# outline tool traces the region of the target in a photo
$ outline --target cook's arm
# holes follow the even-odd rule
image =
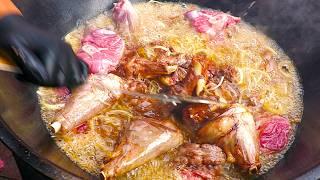
[[[5,53],[5,56],[12,60],[20,69],[23,73],[18,75],[18,79],[30,82],[38,85],[47,86],[63,86],[72,87],[80,84],[84,82],[88,74],[87,65],[76,57],[71,47],[62,40],[49,33],[34,26],[28,22],[22,17],[20,12],[10,0],[0,0],[0,53]]]
[[[17,7],[13,4],[11,0],[1,0],[0,3],[0,17],[12,14],[18,14],[20,15],[21,13]]]

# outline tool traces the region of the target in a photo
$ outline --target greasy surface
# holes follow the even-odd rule
[[[212,89],[208,88],[204,90],[205,95],[214,95],[218,96],[220,100],[230,102],[235,100],[244,104],[248,104],[258,98],[261,101],[253,104],[249,111],[254,114],[262,109],[288,117],[292,123],[300,121],[301,112],[299,108],[301,105],[299,101],[299,85],[296,81],[295,69],[286,56],[275,46],[273,42],[250,27],[243,23],[239,24],[236,28],[228,30],[231,35],[225,39],[223,43],[211,44],[206,42],[206,37],[199,36],[196,32],[192,31],[188,22],[183,20],[183,15],[186,10],[179,5],[174,6],[153,4],[149,3],[147,8],[142,4],[135,6],[140,14],[142,23],[151,25],[146,27],[142,27],[135,36],[138,45],[142,46],[146,46],[158,38],[165,41],[164,44],[168,44],[172,46],[176,52],[181,53],[187,52],[192,55],[198,52],[205,52],[218,67],[228,65],[235,66],[238,74],[234,80],[225,76],[226,80],[223,82],[225,74],[217,73],[213,80]],[[96,172],[97,164],[92,164],[102,162],[101,151],[99,156],[93,155],[84,156],[79,155],[78,159],[73,158],[79,150],[84,151],[79,154],[96,149],[92,142],[88,143],[86,147],[81,147],[76,143],[78,138],[82,136],[89,139],[94,136],[89,129],[88,135],[77,134],[72,137],[72,142],[62,141],[58,141],[67,154],[82,167],[92,172]],[[80,27],[78,31],[73,32],[66,37],[67,41],[72,44],[74,49],[77,50],[83,31],[83,27]],[[228,83],[238,83],[240,94],[236,99],[229,98],[229,92],[225,92],[218,87],[229,87]],[[275,164],[280,158],[276,156],[271,156],[265,157],[262,155],[263,162],[262,172],[264,172]],[[111,21],[107,17],[102,15],[89,24],[99,28],[112,25]],[[133,43],[127,33],[123,34],[128,46],[132,46]],[[286,70],[283,74],[278,67],[282,68],[282,63]],[[165,12],[163,16],[157,16],[157,12]],[[176,36],[183,31],[185,35],[182,37]],[[270,83],[276,84],[269,88]],[[174,22],[170,22],[173,17],[175,18]],[[176,9],[172,11],[165,11],[169,9]],[[297,101],[291,104],[292,99]],[[70,150],[75,154],[69,154]],[[280,155],[286,151],[284,149]],[[75,148],[67,147],[70,145]],[[154,19],[160,19],[155,22]],[[185,32],[186,28],[190,30]],[[170,27],[168,32],[167,26]],[[292,132],[291,137],[294,137]],[[91,158],[97,158],[96,160]]]
[[[319,162],[319,151],[320,139],[315,137],[319,136],[319,108],[318,104],[319,100],[318,92],[319,86],[319,50],[319,43],[316,43],[320,36],[319,27],[319,23],[314,23],[319,17],[319,1],[315,0],[307,1],[297,0],[271,1],[238,1],[224,0],[212,2],[203,0],[195,2],[203,6],[230,11],[234,14],[240,16],[245,15],[245,19],[256,26],[262,28],[270,36],[277,41],[280,45],[298,66],[297,66],[304,84],[305,96],[304,102],[305,106],[304,117],[296,142],[287,155],[278,166],[268,173],[266,177],[270,179],[290,179],[299,175],[305,172]],[[21,157],[40,171],[52,177],[63,178],[67,174],[71,177],[85,177],[85,174],[78,171],[76,166],[73,168],[71,161],[65,158],[56,158],[59,157],[64,157],[44,130],[44,127],[38,127],[40,119],[35,99],[34,90],[23,86],[19,86],[20,82],[16,81],[13,75],[9,73],[1,73],[1,87],[6,87],[0,89],[2,94],[1,99],[1,139]],[[49,0],[42,0],[40,4],[38,0],[25,0],[23,1],[16,1],[28,20],[61,36],[75,26],[78,19],[82,19],[97,13],[106,6],[111,5],[111,1],[103,1],[95,0],[91,1],[81,0],[72,0],[68,1],[60,0],[53,1]],[[21,122],[28,122],[30,131],[25,131],[25,123]],[[68,12],[67,18],[60,18],[66,14],[63,13]],[[29,145],[28,150],[25,145],[20,143],[25,143]],[[89,3],[92,5],[90,9],[87,8]],[[320,173],[315,171],[313,175],[317,175]],[[22,111],[27,113],[17,113]],[[41,141],[41,146],[37,144]],[[314,178],[318,176],[310,176]],[[50,161],[43,161],[46,159]]]

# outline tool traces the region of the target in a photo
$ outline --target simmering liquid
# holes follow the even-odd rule
[[[289,119],[292,129],[289,135],[289,141],[286,147],[279,152],[271,153],[260,152],[260,159],[262,166],[258,174],[263,174],[275,165],[283,156],[293,142],[297,124],[301,121],[302,111],[302,90],[296,70],[290,58],[279,48],[275,42],[248,24],[243,21],[233,27],[226,30],[227,34],[223,41],[212,41],[208,36],[196,32],[184,18],[184,13],[189,10],[199,8],[191,4],[166,3],[156,2],[133,4],[139,16],[140,27],[135,33],[117,32],[110,12],[105,12],[76,28],[65,37],[66,42],[70,43],[74,51],[78,51],[81,45],[81,40],[88,30],[100,28],[108,28],[118,33],[125,40],[126,46],[125,52],[134,47],[144,47],[143,52],[148,52],[150,43],[161,41],[163,45],[170,46],[178,53],[192,55],[204,52],[217,67],[231,66],[237,70],[238,86],[240,93],[236,103],[243,104],[248,104],[248,97],[254,97],[255,103],[247,109],[256,117],[262,110]],[[117,138],[121,129],[120,121],[131,121],[132,117],[132,108],[121,99],[114,102],[111,107],[107,107],[95,117],[87,121],[85,133],[74,131],[54,135],[55,142],[68,157],[86,171],[93,174],[98,174],[103,161],[111,157],[117,143]],[[118,179],[145,179],[149,177],[165,179],[177,179],[179,176],[175,170],[168,165],[175,153],[174,149],[123,175]],[[69,96],[61,98],[55,89],[49,88],[39,88],[38,92],[44,121],[49,126],[54,121],[54,117],[64,106]],[[245,174],[240,172],[239,168],[229,163],[225,163],[222,177],[229,178],[246,178]],[[158,82],[151,80],[150,93],[159,93]],[[189,141],[187,134],[184,141]]]

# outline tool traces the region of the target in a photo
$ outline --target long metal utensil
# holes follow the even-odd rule
[[[159,100],[165,103],[171,103],[175,105],[177,104],[186,103],[193,103],[208,104],[212,104],[223,105],[225,104],[217,101],[216,101],[199,97],[189,96],[172,95],[162,94],[164,93],[156,94],[146,94],[133,91],[123,90],[119,90],[121,93],[126,94],[132,96],[146,97]]]

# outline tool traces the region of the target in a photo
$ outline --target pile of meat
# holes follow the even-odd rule
[[[77,128],[80,133],[86,130],[83,123],[97,114],[114,100],[123,97],[121,90],[136,91],[146,93],[147,83],[136,80],[137,78],[154,79],[160,84],[163,93],[188,96],[199,96],[217,101],[217,104],[208,105],[204,104],[191,104],[176,107],[172,105],[163,104],[153,99],[136,97],[128,97],[128,102],[133,108],[136,117],[124,128],[113,156],[111,160],[102,165],[102,173],[105,178],[121,175],[174,148],[178,148],[178,153],[173,163],[184,179],[211,179],[220,175],[221,167],[225,162],[234,163],[250,173],[257,173],[261,166],[259,158],[260,150],[270,153],[280,151],[286,146],[291,125],[286,118],[268,114],[258,118],[257,125],[255,119],[245,106],[237,103],[239,93],[235,78],[236,70],[231,67],[218,67],[211,63],[205,55],[201,53],[191,57],[186,55],[178,54],[172,48],[164,49],[155,49],[156,58],[151,61],[147,58],[138,54],[138,50],[134,49],[123,57],[125,47],[123,39],[115,32],[105,29],[98,29],[90,32],[83,38],[81,48],[77,55],[89,65],[91,75],[85,84],[73,90],[63,110],[57,114],[55,121],[52,125],[55,132],[66,132]],[[240,19],[219,11],[205,10],[193,10],[185,13],[186,20],[200,33],[205,33],[214,38],[222,35],[225,29],[238,23]],[[113,16],[119,30],[134,31],[138,17],[131,4],[128,0],[120,0],[114,5]],[[182,125],[193,134],[192,143],[183,144],[183,136],[180,130],[170,117],[171,113],[176,111],[182,112]],[[155,42],[152,46],[162,45],[161,42]]]
[[[217,146],[209,144],[200,144],[189,143],[179,146],[178,152],[174,161],[175,166],[177,167],[183,179],[192,179],[196,180],[207,179],[213,179],[220,175],[222,166],[226,161],[226,157],[221,148]]]

